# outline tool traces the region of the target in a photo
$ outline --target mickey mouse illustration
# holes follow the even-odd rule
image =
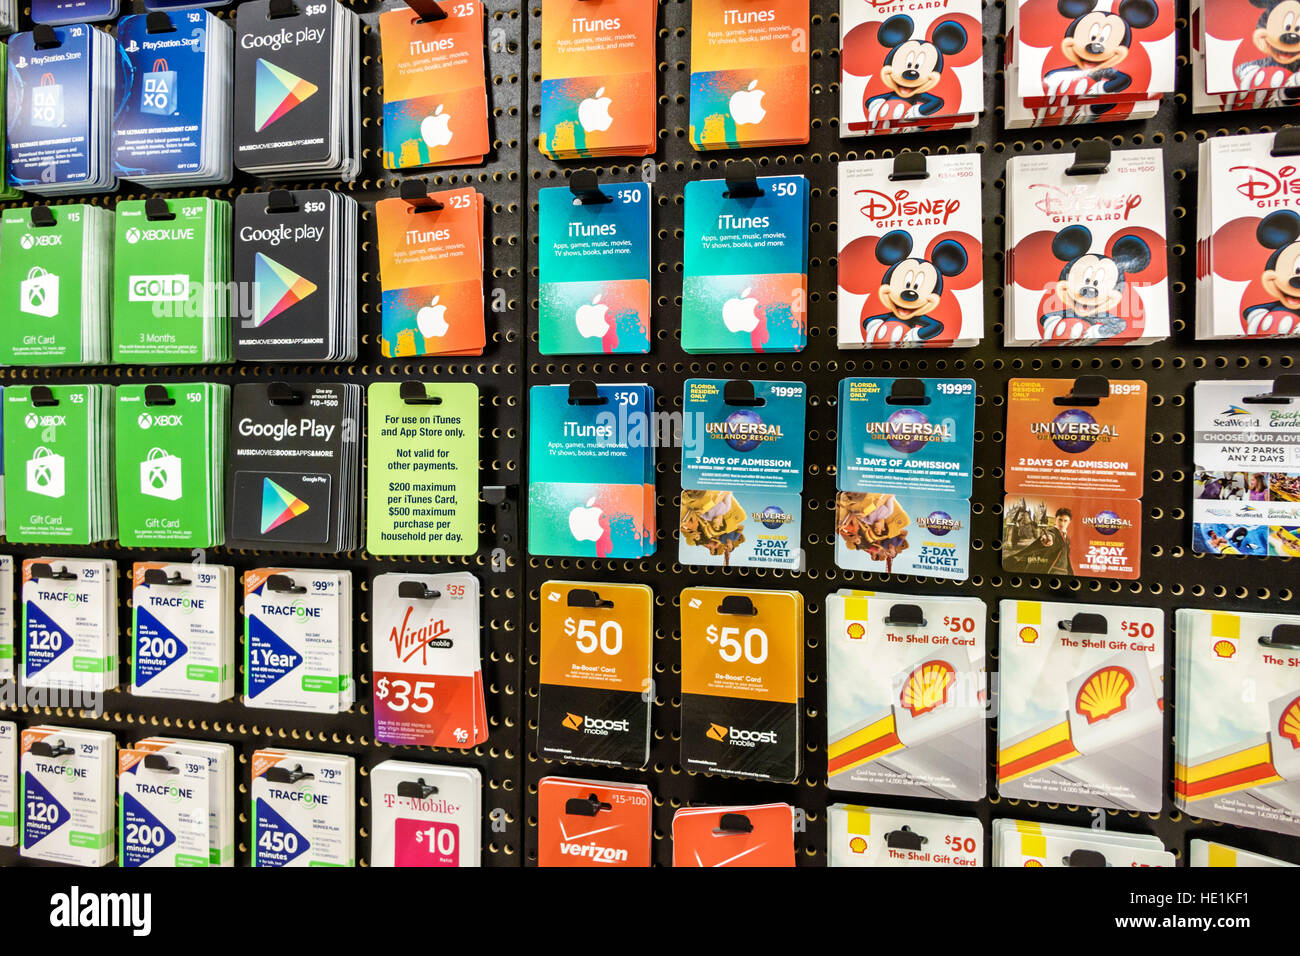
[[[1260,221],[1255,233],[1260,245],[1273,250],[1259,278],[1265,292],[1274,297],[1273,301],[1246,307],[1243,311],[1243,320],[1246,331],[1252,336],[1285,335],[1300,331],[1300,215],[1290,210],[1280,210],[1270,214]]]
[[[1257,26],[1250,39],[1265,56],[1260,59],[1240,64],[1235,70],[1239,89],[1244,91],[1261,90],[1276,90],[1285,102],[1300,101],[1300,0],[1250,0],[1251,5],[1262,10]]]
[[[1126,274],[1144,270],[1151,261],[1151,251],[1147,242],[1135,235],[1123,235],[1112,242],[1109,255],[1089,252],[1093,236],[1083,225],[1072,225],[1060,231],[1051,241],[1051,255],[1065,263],[1054,291],[1054,303],[1064,307],[1042,314],[1040,321],[1044,340],[1061,342],[1085,339],[1106,339],[1122,334],[1128,327],[1128,319],[1114,311],[1124,298]]]
[[[956,276],[966,269],[968,258],[965,248],[956,240],[946,239],[936,244],[930,252],[930,259],[911,256],[913,239],[906,230],[893,230],[880,238],[875,249],[876,260],[887,266],[878,291],[880,302],[889,312],[864,318],[862,324],[864,343],[889,342],[895,344],[926,341],[942,332],[944,326],[929,314],[940,304],[944,277]]]
[[[1062,16],[1073,18],[1066,30],[1059,49],[1073,65],[1048,72],[1044,77],[1044,89],[1049,96],[1094,96],[1119,93],[1131,86],[1132,77],[1116,68],[1127,58],[1132,42],[1132,29],[1152,26],[1159,14],[1154,0],[1122,0],[1113,13],[1096,10],[1097,0],[1058,0],[1057,9]]]
[[[896,15],[884,21],[878,29],[877,39],[881,46],[890,48],[880,72],[880,78],[890,91],[865,98],[864,111],[868,122],[892,121],[930,116],[943,108],[944,100],[930,92],[940,81],[944,67],[944,55],[953,55],[965,48],[968,40],[966,29],[954,20],[941,20],[933,26],[929,40],[913,38],[914,22],[907,15]]]

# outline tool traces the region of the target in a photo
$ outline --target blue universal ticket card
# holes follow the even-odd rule
[[[970,506],[967,499],[898,491],[886,484],[870,491],[837,493],[836,501],[835,564],[846,569],[962,580],[969,576]]]
[[[689,379],[685,384],[683,407],[683,439],[682,482],[683,488],[758,488],[780,492],[801,493],[803,485],[806,397],[803,382],[791,382],[709,379]]]
[[[691,353],[800,351],[807,343],[807,302],[808,184],[803,176],[761,177],[756,179],[757,194],[732,195],[725,180],[688,181],[685,190],[685,224],[682,298],[682,349]]]
[[[968,499],[972,491],[975,385],[972,379],[925,379],[857,378],[840,380],[837,489],[849,492],[888,490]]]
[[[36,48],[32,32],[13,34],[8,43],[7,105],[7,162],[11,183],[21,189],[34,184],[81,181],[90,177],[90,107],[92,80],[92,28],[83,24],[53,29],[57,45],[45,50]]]
[[[147,15],[130,15],[119,22],[113,161],[115,172],[122,177],[190,171],[202,165],[202,132],[205,123],[213,119],[205,115],[204,85],[207,51],[208,19],[211,15],[200,9],[175,15],[171,32],[150,33],[146,27]]]

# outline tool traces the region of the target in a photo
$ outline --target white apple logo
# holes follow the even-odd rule
[[[608,110],[612,100],[604,95],[605,90],[602,86],[596,92],[595,96],[584,99],[580,104],[578,110],[579,121],[584,130],[588,132],[605,132],[610,126],[613,120]]]
[[[422,307],[418,312],[416,318],[418,330],[426,338],[441,337],[447,333],[449,326],[445,318],[446,306],[438,304],[441,296],[435,296],[428,306]]]
[[[585,338],[603,338],[609,330],[609,325],[607,317],[608,306],[600,304],[601,295],[596,295],[589,304],[585,304],[579,307],[575,314],[575,322],[579,333]]]
[[[445,146],[450,143],[453,137],[452,131],[449,129],[450,115],[443,112],[443,105],[439,104],[433,115],[428,116],[421,122],[421,135],[428,145],[435,148]]]
[[[603,513],[602,509],[594,505],[596,500],[594,496],[586,501],[586,507],[579,506],[574,508],[569,515],[569,527],[574,538],[579,541],[599,541],[603,536],[604,532],[600,523]]]
[[[728,299],[723,306],[723,322],[728,331],[734,332],[751,333],[757,328],[759,321],[756,311],[758,303],[755,298],[750,297],[750,288],[746,288],[739,298]]]
[[[734,93],[731,97],[729,103],[729,110],[736,124],[741,125],[759,123],[764,119],[766,112],[761,102],[765,92],[756,88],[759,80],[755,79],[749,84],[747,89]]]

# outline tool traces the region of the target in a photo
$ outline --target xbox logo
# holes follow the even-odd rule
[[[35,238],[30,234],[24,234],[20,240],[21,247],[25,250],[31,249],[35,244]]]
[[[152,417],[149,413],[145,412],[139,415],[137,422],[141,429],[147,429],[151,427],[153,423]]]
[[[39,416],[33,412],[27,414],[24,419],[24,423],[29,429],[38,427],[39,421]]]
[[[139,229],[134,227],[131,227],[126,230],[125,237],[128,243],[133,244],[139,241],[141,235]]]

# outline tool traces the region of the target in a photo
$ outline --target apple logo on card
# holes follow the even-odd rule
[[[600,304],[602,296],[598,294],[592,299],[591,303],[580,306],[575,313],[575,321],[578,332],[585,338],[602,338],[607,334],[609,327],[607,316],[608,306]]]
[[[736,124],[740,125],[757,124],[764,119],[766,112],[761,102],[766,92],[757,88],[758,80],[756,79],[749,84],[747,89],[734,93],[731,97],[729,103],[729,110]]]
[[[595,506],[596,497],[587,499],[586,507],[580,506],[574,508],[569,514],[569,527],[574,538],[579,541],[598,541],[604,536],[604,530],[600,524],[604,514],[600,507]]]
[[[750,296],[750,288],[746,288],[739,298],[732,297],[724,303],[722,312],[724,325],[730,332],[751,333],[758,327],[759,319],[756,310],[758,303],[756,299]]]
[[[443,112],[443,105],[440,104],[432,115],[426,117],[421,124],[421,135],[428,145],[435,148],[448,145],[453,137],[453,132],[449,129],[450,115]]]
[[[612,123],[612,118],[609,112],[611,101],[609,97],[604,96],[605,88],[601,87],[596,91],[595,96],[584,99],[580,104],[578,110],[579,121],[585,132],[605,132]]]
[[[418,330],[424,338],[432,338],[444,336],[450,327],[445,318],[446,306],[438,304],[441,296],[435,296],[428,306],[420,308],[417,313],[416,319]]]

